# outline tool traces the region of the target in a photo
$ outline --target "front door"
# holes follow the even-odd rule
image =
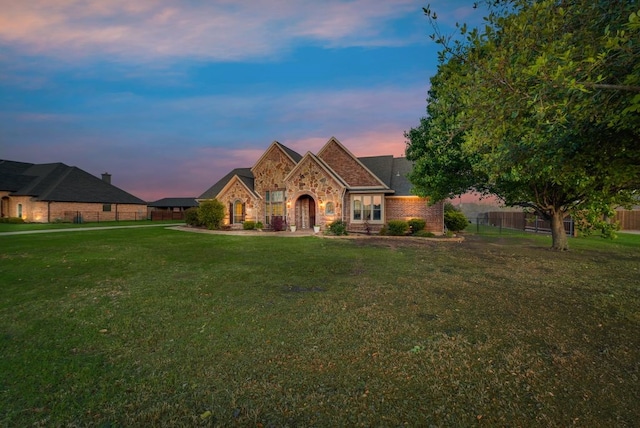
[[[297,227],[301,229],[307,229],[311,228],[315,225],[316,219],[316,204],[314,199],[309,195],[302,195],[296,202],[296,212],[295,219]]]

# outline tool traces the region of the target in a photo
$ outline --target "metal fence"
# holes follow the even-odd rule
[[[551,233],[551,226],[549,221],[538,216],[522,212],[488,212],[479,215],[476,219],[476,230],[479,234],[482,226],[489,226],[497,228],[501,232],[503,228],[506,229],[528,231],[536,233],[543,233],[547,234]],[[564,226],[566,233],[570,236],[575,236],[575,223],[571,217],[564,218]]]
[[[76,223],[95,222],[120,221],[140,221],[147,220],[147,216],[146,212],[113,212],[91,211],[65,211],[63,220],[66,222]]]

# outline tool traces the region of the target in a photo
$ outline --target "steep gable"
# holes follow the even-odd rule
[[[342,189],[347,184],[319,158],[309,151],[298,163],[285,178],[285,182],[290,183],[289,189],[294,192],[305,190],[309,190],[317,194],[317,188],[322,188],[330,192],[336,189]]]
[[[259,195],[263,195],[265,191],[285,188],[285,178],[296,165],[302,157],[295,152],[279,143],[274,141],[257,162],[251,170],[254,176],[254,190]]]
[[[385,184],[380,178],[376,177],[373,173],[336,139],[332,137],[319,152],[317,156],[321,159],[347,183],[349,187],[378,187],[387,188]]]
[[[243,181],[247,188],[254,190],[254,177],[250,168],[236,168],[219,180],[196,199],[201,200],[216,198],[226,185],[236,176]]]

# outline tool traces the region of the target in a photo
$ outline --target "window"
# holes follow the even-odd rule
[[[17,216],[18,218],[22,218],[23,212],[23,208],[22,204],[17,204]]]
[[[352,195],[352,221],[357,222],[383,222],[382,203],[383,199],[382,195]]]
[[[111,208],[111,204],[103,204],[103,206],[102,211],[105,212],[111,212],[112,206]]]
[[[332,202],[327,202],[325,208],[325,215],[333,215],[335,214],[335,210],[334,203]]]
[[[234,224],[241,223],[244,221],[245,213],[245,207],[242,201],[238,200],[234,202],[233,211],[233,222]]]
[[[283,190],[276,191],[267,191],[265,197],[265,224],[271,224],[271,218],[275,216],[284,217],[285,214],[284,209],[284,199],[285,199]]]

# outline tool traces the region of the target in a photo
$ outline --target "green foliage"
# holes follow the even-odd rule
[[[388,234],[388,230],[386,225],[383,225],[379,231],[378,234],[382,236],[384,236]]]
[[[185,223],[190,226],[197,227],[203,226],[201,222],[200,222],[198,213],[199,211],[197,207],[191,207],[193,208],[188,208],[185,212],[184,216],[185,218]]]
[[[455,39],[441,35],[435,22],[437,16],[429,9],[424,9],[435,28],[434,40],[442,45],[438,72],[431,80],[426,116],[416,128],[407,133],[407,157],[416,164],[410,178],[418,194],[431,196],[434,202],[473,189],[497,194],[509,205],[528,207],[552,222],[553,249],[568,249],[568,241],[561,224],[563,216],[572,211],[590,210],[594,200],[609,206],[630,201],[633,192],[640,187],[640,116],[636,113],[640,100],[640,43],[640,27],[634,2],[580,0],[573,2],[514,0],[507,2],[487,2],[490,13],[483,28],[470,30],[464,25],[460,27],[461,38]]]
[[[348,234],[347,230],[347,226],[345,222],[341,220],[336,220],[334,221],[328,225],[327,229],[327,233],[333,235],[339,236]]]
[[[202,202],[198,208],[198,218],[200,223],[211,230],[215,230],[220,229],[225,214],[224,212],[225,208],[223,204],[216,199],[213,199]]]
[[[456,232],[464,230],[468,224],[468,220],[462,212],[458,211],[448,211],[444,213],[444,223],[447,230],[452,232]]]
[[[243,224],[243,229],[246,230],[254,230],[256,227],[256,223],[253,221],[244,221]]]
[[[408,221],[409,228],[412,234],[416,234],[421,231],[426,227],[426,220],[419,218],[413,218]]]
[[[257,221],[259,222],[256,222],[255,227],[256,229],[260,229],[260,230],[264,228],[264,226],[262,222],[261,221]]]
[[[0,219],[0,223],[15,224],[21,224],[25,223],[24,219],[23,219],[19,217],[3,217],[1,218]]]
[[[431,232],[424,230],[420,230],[413,234],[418,237],[427,237],[425,238],[431,237],[435,237],[435,234]]]
[[[399,220],[389,220],[387,227],[387,234],[393,236],[402,236],[406,235],[409,229],[409,225],[407,221]]]

